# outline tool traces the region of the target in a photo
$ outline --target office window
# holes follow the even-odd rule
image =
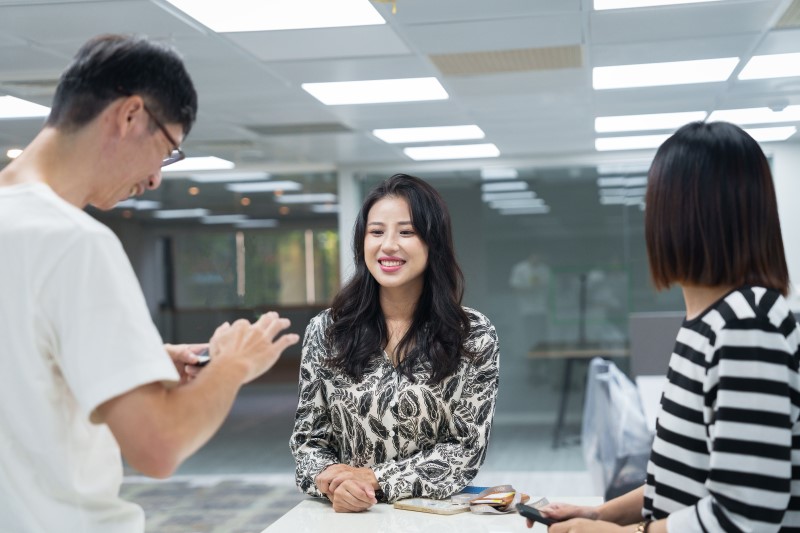
[[[296,306],[326,304],[339,289],[338,231],[329,229],[280,229],[276,230],[252,230],[180,233],[173,236],[174,277],[176,308],[181,309],[207,308],[212,309],[241,307],[250,308],[269,306]]]

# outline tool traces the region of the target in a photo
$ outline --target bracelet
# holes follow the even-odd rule
[[[644,520],[639,523],[638,524],[635,533],[647,533],[649,527],[652,521],[648,520]]]

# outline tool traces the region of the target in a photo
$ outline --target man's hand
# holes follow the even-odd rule
[[[184,384],[192,380],[200,372],[200,367],[194,366],[197,362],[196,352],[197,354],[209,345],[207,344],[182,344],[178,345],[166,344],[163,346],[171,358],[180,376],[180,383]]]
[[[232,324],[225,323],[218,327],[210,341],[211,364],[237,364],[242,368],[244,375],[243,383],[249,382],[257,378],[273,366],[285,349],[299,341],[299,335],[292,333],[287,333],[276,339],[281,332],[290,326],[290,321],[274,312],[269,312],[262,315],[255,323],[251,324],[246,320],[242,319],[236,321]]]
[[[342,464],[334,464],[329,466],[316,477],[316,487],[330,499],[336,512],[360,512],[368,509],[377,502],[375,491],[379,486],[373,471],[369,468],[364,467],[360,468]]]

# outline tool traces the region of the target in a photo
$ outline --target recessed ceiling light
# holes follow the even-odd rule
[[[606,176],[602,176],[597,179],[597,183],[598,187],[641,187],[647,185],[647,176],[638,176],[632,177],[620,176],[616,177]]]
[[[204,157],[189,157],[168,166],[162,168],[162,173],[182,172],[206,170],[222,170],[231,169],[236,166],[233,162],[212,156]]]
[[[337,105],[383,103],[435,100],[442,100],[450,97],[435,76],[425,78],[412,78],[316,83],[303,83],[301,87],[325,105]]]
[[[783,54],[777,54],[753,56],[741,71],[738,77],[739,80],[746,80],[800,76],[800,53],[785,53]]]
[[[481,169],[481,178],[484,180],[509,179],[515,179],[518,177],[518,173],[517,169],[508,167],[487,167]]]
[[[302,190],[302,186],[300,183],[292,181],[265,181],[267,182],[245,183],[237,183],[227,184],[225,188],[233,192],[242,193],[274,192],[279,191],[295,191]]]
[[[299,194],[283,195],[276,198],[276,202],[287,204],[312,203],[334,203],[338,200],[336,195],[331,193],[320,193],[318,194]]]
[[[420,127],[406,128],[382,129],[373,130],[372,134],[387,143],[407,143],[440,141],[466,140],[471,139],[481,139],[485,137],[485,133],[476,125],[462,125],[460,126]]]
[[[34,118],[41,117],[47,117],[50,112],[50,108],[28,101],[11,96],[0,96],[0,119]]]
[[[482,196],[482,202],[488,202],[502,200],[509,200],[532,199],[536,197],[536,193],[533,191],[528,190],[528,191],[497,192],[483,193]]]
[[[276,219],[252,219],[236,223],[237,228],[245,229],[266,228],[273,228],[279,226],[279,221]]]
[[[644,204],[643,197],[610,196],[603,196],[605,197],[600,197],[599,201],[601,205],[617,205],[636,206],[640,206]]]
[[[643,173],[648,173],[652,161],[646,159],[641,160],[627,161],[612,163],[602,163],[597,166],[597,172],[602,175],[609,174],[620,174]]]
[[[206,224],[221,224],[236,223],[241,222],[247,219],[247,215],[241,214],[232,214],[228,215],[216,215],[206,216],[201,219],[201,223]]]
[[[612,187],[607,188],[600,188],[599,190],[600,196],[610,196],[643,197],[646,192],[646,187],[632,187],[630,188],[626,187],[620,188]]]
[[[138,210],[146,210],[159,209],[161,206],[161,202],[150,200],[139,200],[134,198],[130,198],[116,204],[114,208],[132,208]]]
[[[6,154],[9,159],[14,159],[18,157],[22,154],[23,150],[21,149],[9,149]]]
[[[632,136],[614,137],[599,138],[595,139],[595,150],[600,151],[627,150],[656,148],[662,144],[666,139],[670,137],[670,134],[662,134],[660,135]]]
[[[490,192],[515,191],[523,191],[528,189],[528,184],[524,181],[511,181],[507,182],[503,182],[485,183],[480,186],[483,193]]]
[[[187,209],[167,210],[153,211],[152,215],[156,218],[165,219],[192,218],[197,218],[206,216],[209,212],[208,209],[196,208],[198,209]]]
[[[311,206],[311,211],[317,213],[339,213],[339,204],[318,204]]]
[[[780,127],[752,128],[745,128],[744,131],[745,131],[758,142],[771,142],[784,141],[790,138],[797,132],[797,128],[794,126],[784,126]]]
[[[593,88],[597,90],[621,88],[663,86],[726,81],[740,60],[734,57],[712,59],[640,64],[599,67],[593,68]]]
[[[716,121],[725,121],[740,125],[788,122],[800,122],[800,105],[789,105],[779,111],[774,111],[767,107],[719,110],[713,111],[708,119],[709,122]]]
[[[546,214],[550,212],[550,206],[545,205],[543,206],[537,206],[518,208],[512,208],[502,209],[498,211],[500,215],[523,215],[542,214]]]
[[[406,155],[415,161],[426,160],[459,159],[499,157],[500,153],[499,149],[492,143],[484,144],[462,145],[433,146],[421,147],[410,147],[403,150]]]
[[[216,0],[166,0],[171,4],[214,31],[219,32],[232,32],[301,29],[385,24],[385,21],[374,7],[366,0],[293,0],[289,2],[277,1],[227,0],[223,2]]]
[[[535,207],[541,207],[545,205],[545,201],[540,198],[535,198],[531,199],[511,200],[501,200],[489,202],[489,206],[494,209],[524,208]]]
[[[594,0],[594,10],[607,10],[646,7],[687,4],[714,2],[720,0]]]
[[[194,174],[189,177],[190,180],[201,183],[220,183],[231,182],[252,181],[265,180],[269,178],[269,174],[265,172],[211,172],[213,173]]]
[[[701,121],[705,119],[708,114],[704,111],[692,111],[690,112],[684,112],[649,114],[599,117],[595,118],[595,131],[599,133],[633,131],[660,130],[674,130],[690,122]]]

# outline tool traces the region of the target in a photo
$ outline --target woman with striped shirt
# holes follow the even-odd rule
[[[645,231],[652,278],[657,289],[681,286],[687,311],[670,362],[646,479],[642,487],[597,507],[579,507],[555,503],[543,509],[543,514],[562,521],[550,527],[550,532],[641,532],[656,533],[800,531],[800,377],[798,370],[800,331],[785,299],[789,284],[774,190],[768,163],[758,144],[744,131],[730,123],[695,123],[682,127],[659,148],[649,172]]]

